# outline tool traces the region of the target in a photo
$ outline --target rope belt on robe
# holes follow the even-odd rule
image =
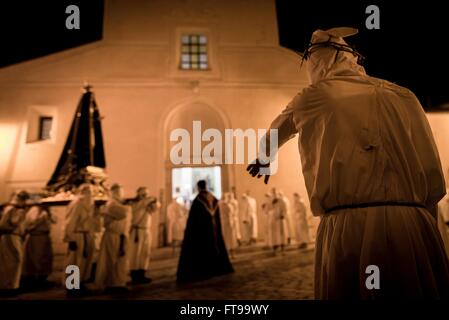
[[[135,233],[134,242],[137,243],[139,242],[139,238],[138,231],[140,229],[147,229],[147,227],[145,227],[137,225],[132,225],[131,228],[131,233],[134,229],[135,231]]]
[[[15,235],[20,237],[23,236],[19,233],[9,230],[0,230],[0,235]]]
[[[336,206],[326,209],[325,208],[325,213],[328,213],[333,212],[339,210],[349,209],[366,208],[373,207],[390,206],[394,206],[411,207],[426,208],[425,204],[420,203],[410,202],[388,201],[384,201],[380,202],[373,202],[354,204],[342,205]]]
[[[83,236],[83,258],[87,258],[88,256],[88,248],[87,250],[88,245],[88,241],[87,236],[89,233],[89,231],[77,231],[74,233],[81,233]]]
[[[30,236],[35,236],[48,235],[51,233],[48,231],[34,231],[29,233]]]

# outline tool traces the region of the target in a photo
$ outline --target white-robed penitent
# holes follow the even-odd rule
[[[312,47],[307,65],[312,84],[297,95],[271,125],[271,129],[278,129],[280,146],[299,132],[298,143],[304,177],[313,214],[321,217],[316,241],[315,280],[316,298],[374,298],[378,297],[441,298],[449,296],[449,267],[441,237],[438,231],[435,211],[438,201],[447,193],[438,152],[426,116],[420,103],[411,91],[392,83],[365,75],[364,69],[357,64],[356,56],[352,53],[329,46],[329,40],[345,45],[342,36],[347,35],[347,28],[325,31],[316,31],[312,37],[312,43],[327,43],[327,45]],[[366,286],[366,268],[372,264],[380,269],[380,290],[368,290]]]
[[[223,199],[219,203],[220,214],[222,231],[223,237],[225,244],[227,250],[234,250],[237,246],[237,234],[236,236],[237,225],[239,222],[235,213],[234,207],[231,203],[231,198],[229,193],[225,193]]]
[[[94,233],[100,228],[99,224],[100,222],[99,218],[95,214],[95,207],[94,203],[89,197],[79,196],[68,205],[66,214],[64,234],[64,241],[68,243],[68,246],[65,267],[72,265],[78,266],[80,273],[80,278],[81,282],[85,282],[91,278],[92,265],[95,253],[95,242]]]
[[[287,226],[287,238],[289,239],[293,239],[295,234],[293,219],[290,201],[286,195],[281,191],[280,190],[278,196],[281,200],[281,202],[284,207],[286,224]]]
[[[155,211],[149,207],[149,202],[154,200],[154,198],[145,198],[138,201],[132,205],[132,217],[129,244],[129,267],[131,271],[138,270],[147,271],[149,268],[152,240],[151,228],[152,224],[152,215]]]
[[[24,260],[22,277],[27,278],[33,278],[37,280],[44,280],[51,274],[52,270],[53,256],[52,243],[50,234],[52,224],[56,223],[55,218],[51,215],[50,211],[38,206],[34,206],[27,212],[25,222],[25,227],[27,234],[24,247]]]
[[[262,204],[262,211],[265,216],[265,222],[266,220],[265,229],[265,237],[264,235],[266,245],[269,247],[273,247],[273,240],[272,233],[273,225],[272,227],[273,221],[273,216],[274,212],[271,197],[269,193],[265,194],[264,200]]]
[[[106,204],[103,210],[104,216],[104,231],[100,247],[97,265],[94,289],[115,288],[126,287],[129,268],[128,258],[129,256],[129,239],[128,237],[131,224],[132,215],[130,206],[122,204],[118,199],[111,198]]]
[[[239,204],[238,200],[235,197],[234,193],[231,192],[230,195],[229,203],[231,204],[233,212],[234,217],[235,216],[237,223],[235,224],[235,228],[234,230],[235,236],[238,242],[240,242],[242,238],[240,225],[239,220],[240,222]]]
[[[272,207],[271,230],[272,228],[271,234],[272,246],[276,248],[280,246],[282,247],[288,244],[289,232],[287,220],[287,214],[286,205],[283,198],[278,195],[278,196],[272,198]]]
[[[167,241],[170,245],[175,242],[180,242],[183,240],[187,219],[187,210],[183,204],[179,203],[182,199],[173,199],[171,203],[167,206]]]
[[[306,206],[302,200],[297,195],[294,199],[294,225],[296,233],[296,241],[300,244],[306,244],[310,242],[309,229],[307,221],[307,211]]]
[[[25,231],[25,221],[26,209],[14,206],[6,206],[0,220],[0,227],[1,231],[0,240],[0,290],[6,290],[17,289],[19,288],[23,262],[23,244],[22,237]]]
[[[250,196],[246,194],[243,194],[241,199],[239,212],[240,214],[241,225],[242,235],[242,240],[247,241],[254,241],[257,239],[258,235],[257,207],[257,203],[255,199]]]

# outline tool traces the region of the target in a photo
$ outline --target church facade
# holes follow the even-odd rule
[[[300,70],[298,56],[289,50],[279,46],[275,7],[273,0],[225,1],[181,0],[171,1],[107,0],[105,4],[103,39],[97,42],[5,68],[0,71],[0,133],[2,137],[0,156],[0,201],[6,201],[10,193],[17,189],[38,190],[45,186],[56,165],[66,139],[83,84],[87,82],[91,85],[101,113],[108,179],[109,183],[120,182],[125,188],[127,196],[132,196],[136,188],[142,185],[148,186],[152,194],[161,198],[164,207],[173,195],[174,186],[173,179],[190,173],[175,169],[210,168],[214,185],[218,185],[219,193],[229,191],[234,185],[238,195],[250,190],[252,195],[261,201],[270,188],[246,175],[245,164],[197,164],[193,165],[173,164],[170,158],[170,151],[174,143],[170,141],[170,133],[177,128],[183,128],[191,132],[193,121],[201,121],[202,131],[212,127],[222,132],[226,129],[266,129],[270,122],[307,83],[305,70]],[[271,185],[280,188],[289,196],[294,192],[305,194],[295,142],[291,142],[281,153],[278,173],[272,177]],[[51,127],[47,133],[41,131],[46,125]],[[198,157],[193,150],[191,157]],[[41,134],[49,136],[42,140]]]

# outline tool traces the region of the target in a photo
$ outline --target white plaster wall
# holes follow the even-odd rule
[[[440,159],[442,164],[443,171],[445,175],[446,181],[447,186],[449,187],[449,111],[444,113],[428,113],[427,115],[434,137],[440,155]]]

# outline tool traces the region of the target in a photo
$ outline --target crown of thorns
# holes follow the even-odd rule
[[[356,57],[357,57],[357,63],[362,65],[365,60],[366,60],[364,56],[357,51],[356,49],[349,45],[345,44],[338,43],[329,39],[329,40],[321,42],[313,43],[309,43],[309,44],[302,55],[301,64],[302,67],[303,62],[309,58],[313,52],[320,48],[327,47],[331,47],[337,50],[337,55],[336,53],[335,58],[334,62],[335,62],[337,58],[340,51],[348,52],[352,54]]]

